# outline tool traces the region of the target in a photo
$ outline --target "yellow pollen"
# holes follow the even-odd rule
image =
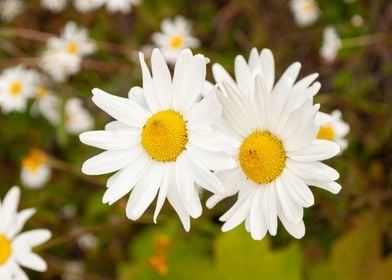
[[[150,117],[143,128],[141,136],[142,140],[141,141],[143,147],[150,157],[157,161],[166,162],[175,161],[184,149],[188,141],[188,136],[186,127],[186,123],[181,115],[174,111],[169,109],[169,110],[159,112]]]
[[[4,235],[0,234],[0,267],[7,261],[11,254],[11,243]]]
[[[170,41],[170,45],[171,47],[176,49],[181,47],[183,44],[183,37],[178,35],[174,36],[173,36]]]
[[[22,167],[27,169],[32,172],[36,172],[38,168],[42,165],[47,163],[48,159],[45,153],[37,149],[32,149],[27,156],[25,156],[22,160]]]
[[[19,82],[17,81],[10,85],[10,91],[12,95],[19,95],[21,92],[22,88],[22,84]]]
[[[333,141],[335,138],[335,133],[333,127],[330,125],[321,125],[318,132],[317,137],[319,139],[321,139]]]
[[[240,166],[247,177],[257,184],[266,184],[271,182],[277,178],[282,173],[286,160],[286,153],[282,141],[277,137],[267,131],[259,132],[261,131],[255,131],[244,140],[240,148],[239,157]]]
[[[38,86],[36,90],[36,97],[39,99],[43,98],[46,94],[47,94],[48,90],[47,88],[42,86]]]
[[[315,6],[312,2],[308,1],[304,3],[303,6],[304,11],[310,13],[308,12],[312,12],[314,11],[316,7]]]
[[[75,42],[71,42],[73,41],[69,42],[67,46],[68,52],[72,54],[76,54],[77,53],[79,48],[77,43]]]

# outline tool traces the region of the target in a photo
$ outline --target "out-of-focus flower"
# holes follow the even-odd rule
[[[290,7],[297,25],[303,27],[308,26],[314,23],[318,20],[320,12],[316,2],[313,0],[291,0],[290,3]]]
[[[65,280],[83,280],[84,278],[85,269],[83,264],[81,262],[77,261],[66,261],[64,267],[64,272],[62,276],[62,279]]]
[[[27,209],[17,212],[20,195],[20,189],[17,187],[12,187],[5,196],[3,200],[0,204],[0,279],[28,279],[27,275],[22,271],[21,266],[40,272],[47,270],[47,263],[40,257],[32,252],[32,248],[46,242],[51,236],[50,230],[42,229],[38,229],[20,233],[23,228],[25,223],[35,212],[34,208]]]
[[[37,85],[36,90],[35,101],[32,106],[32,113],[39,113],[43,116],[48,120],[50,124],[54,125],[58,124],[59,120],[59,116],[60,100],[53,92],[44,85]]]
[[[140,4],[141,2],[141,0],[104,0],[106,7],[108,11],[114,13],[114,12],[118,12],[126,14],[130,12],[131,12],[132,6],[136,6]]]
[[[342,46],[341,41],[337,33],[336,29],[330,26],[329,26],[324,29],[323,36],[323,42],[320,51],[320,55],[324,61],[324,62],[328,64],[333,63],[336,59],[338,52]]]
[[[351,24],[356,27],[359,27],[363,25],[364,21],[361,15],[355,14],[357,15],[354,15],[351,19]]]
[[[105,0],[74,0],[74,5],[77,10],[82,13],[84,13],[89,12],[98,8],[103,4]]]
[[[236,145],[235,141],[219,133],[212,131],[211,126],[221,117],[221,108],[213,91],[199,102],[206,75],[206,58],[201,55],[195,55],[188,49],[182,50],[176,63],[173,78],[163,57],[157,48],[152,51],[152,77],[145,62],[143,54],[139,54],[143,78],[143,88],[134,87],[130,90],[128,98],[111,95],[99,89],[93,89],[93,103],[117,120],[106,125],[105,130],[84,132],[79,137],[84,144],[107,150],[87,160],[82,167],[83,173],[91,175],[105,174],[117,171],[107,182],[107,188],[102,202],[112,204],[132,190],[126,208],[126,214],[129,219],[138,220],[157,195],[157,204],[153,218],[155,222],[166,198],[178,214],[186,231],[190,230],[190,216],[196,218],[201,215],[202,209],[198,192],[195,186],[197,184],[214,193],[223,191],[222,184],[211,170],[223,170],[235,167],[235,161],[222,151]]]
[[[24,7],[24,3],[22,1],[18,0],[2,0],[4,1],[0,1],[0,17],[3,21],[8,22],[15,18],[17,15],[21,13]]]
[[[85,233],[78,238],[77,242],[79,246],[82,250],[87,250],[94,249],[97,247],[98,241],[97,237],[93,234],[89,233]]]
[[[303,220],[303,209],[314,204],[314,198],[309,186],[317,186],[334,193],[340,192],[340,185],[334,181],[340,176],[337,171],[321,162],[334,156],[339,153],[339,145],[330,141],[316,139],[318,127],[314,121],[320,105],[313,105],[313,97],[321,87],[319,83],[313,83],[318,74],[310,75],[296,82],[301,66],[298,62],[291,64],[274,86],[275,74],[274,58],[270,50],[264,49],[260,54],[253,48],[248,62],[241,56],[237,56],[235,62],[235,70],[236,82],[232,79],[222,66],[215,64],[213,68],[214,77],[221,91],[217,95],[223,106],[224,129],[229,131],[243,144],[231,152],[239,167],[217,173],[225,187],[225,195],[215,194],[207,201],[207,206],[211,207],[224,198],[238,193],[238,201],[219,219],[225,222],[222,231],[228,231],[245,221],[245,227],[254,240],[262,239],[268,231],[272,235],[276,235],[278,217],[288,232],[297,239],[305,235],[305,226]]]
[[[81,64],[82,60],[81,57],[65,52],[57,50],[50,49],[46,50],[41,58],[40,67],[50,76],[57,82],[63,82],[70,76],[75,74],[79,72],[81,68]]]
[[[73,204],[68,204],[61,208],[60,214],[63,219],[70,219],[75,217],[77,212],[77,207]]]
[[[41,0],[41,6],[55,13],[61,12],[65,8],[68,1],[69,0]]]
[[[22,112],[25,111],[28,98],[34,96],[34,90],[36,79],[36,73],[32,70],[26,69],[23,65],[19,65],[14,67],[6,69],[1,73],[0,78],[0,105],[3,113],[8,113],[14,111]]]
[[[197,48],[200,44],[199,40],[191,36],[191,30],[192,26],[190,22],[183,17],[178,16],[173,20],[165,19],[161,22],[161,26],[162,32],[157,32],[152,35],[152,39],[155,45],[160,49],[164,56],[166,60],[170,63],[174,63],[178,56],[181,51],[186,48]]]
[[[342,113],[338,110],[334,110],[330,115],[319,111],[316,117],[316,122],[320,127],[317,136],[318,139],[323,139],[336,142],[340,147],[342,151],[346,149],[349,144],[345,138],[349,132],[350,128],[348,124],[342,120]]]
[[[65,129],[68,133],[73,134],[78,134],[93,128],[94,124],[94,121],[90,114],[88,110],[86,110],[83,106],[82,100],[78,98],[71,98],[66,101],[65,106]]]
[[[22,159],[21,166],[21,171],[20,176],[22,184],[27,188],[36,189],[42,188],[48,181],[50,178],[51,173],[51,169],[48,163],[48,158],[46,154],[42,151],[38,149],[33,149]]]

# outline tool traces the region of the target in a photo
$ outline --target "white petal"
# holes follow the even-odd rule
[[[173,105],[175,110],[178,111],[180,110],[180,106],[183,97],[182,94],[185,94],[181,91],[182,89],[182,83],[184,82],[185,78],[185,72],[192,58],[192,53],[190,49],[184,49],[179,55],[175,65],[174,73],[173,78]]]
[[[316,139],[310,144],[302,149],[287,153],[287,156],[295,160],[300,161],[316,161],[325,160],[331,158],[339,153],[340,149],[338,145],[332,141]]]
[[[109,150],[120,150],[130,148],[135,145],[140,143],[141,139],[140,135],[135,134],[133,131],[122,130],[110,131],[106,131],[102,130],[100,131],[91,131],[85,132],[79,135],[80,141],[85,144],[102,149]]]
[[[273,87],[275,76],[275,69],[274,58],[272,52],[268,49],[263,49],[260,54],[260,57],[262,72],[268,91],[271,92]]]
[[[286,160],[286,165],[293,173],[302,178],[306,180],[327,181],[336,181],[339,177],[339,173],[334,169],[323,163],[319,162],[301,162],[289,159]]]
[[[143,88],[144,96],[146,103],[148,106],[150,111],[154,113],[159,111],[161,108],[156,98],[152,78],[149,70],[146,64],[144,59],[144,55],[141,53],[139,53],[139,59],[141,66],[142,70],[143,82]]]
[[[241,204],[239,200],[235,203],[240,203],[237,209],[236,210],[224,224],[222,227],[222,232],[226,232],[234,228],[244,221],[248,215],[251,207],[252,196],[248,195],[244,201]]]
[[[185,231],[189,232],[190,228],[190,219],[189,215],[182,202],[179,196],[178,191],[174,184],[176,183],[174,182],[170,183],[172,184],[169,188],[168,195],[167,197],[169,202],[172,206],[180,218],[181,221],[184,227]]]
[[[205,150],[214,151],[227,151],[239,147],[240,143],[233,139],[223,134],[215,132],[210,131],[206,132],[194,132],[190,134],[189,138],[189,142],[198,147]]]
[[[168,67],[163,57],[158,49],[154,49],[152,52],[151,63],[152,63],[153,81],[155,93],[158,100],[162,108],[167,108],[170,106],[172,97],[172,84],[171,75]]]
[[[276,203],[277,197],[275,191],[276,186],[274,182],[273,182],[269,185],[264,187],[265,189],[263,200],[261,202],[263,206],[263,210],[265,222],[268,230],[271,235],[275,236],[277,231],[277,208]]]
[[[16,218],[17,208],[19,203],[20,195],[20,191],[19,187],[14,186],[8,191],[3,200],[1,205],[0,212],[0,232],[4,232],[8,227],[9,223],[15,218]]]
[[[310,180],[306,180],[306,184],[324,189],[334,194],[335,194],[339,193],[342,187],[341,186],[341,185],[336,182],[330,181],[325,182],[325,181]]]
[[[29,251],[21,251],[23,252],[18,252],[18,254],[16,254],[16,260],[20,265],[33,270],[37,271],[42,272],[47,270],[47,265],[45,261],[39,256]]]
[[[305,226],[303,220],[301,220],[297,223],[294,223],[289,220],[285,215],[280,207],[279,206],[278,212],[278,216],[286,230],[294,237],[298,239],[301,239],[305,234]]]
[[[170,185],[170,184],[173,180],[170,178],[174,175],[172,175],[171,165],[165,165],[164,168],[162,182],[159,191],[156,206],[153,217],[154,223],[157,223],[157,218],[162,208],[164,203],[167,196]]]
[[[263,198],[265,194],[265,190],[261,188],[259,188],[255,193],[253,199],[251,203],[250,216],[250,229],[251,235],[254,240],[261,240],[265,235],[267,231],[267,230],[263,215]]]
[[[303,217],[303,208],[299,205],[295,203],[289,194],[287,188],[288,188],[287,184],[291,182],[287,182],[281,177],[279,177],[276,181],[276,192],[283,210],[283,212],[288,219],[294,223],[298,223]]]
[[[230,169],[236,167],[236,163],[235,160],[223,152],[213,152],[201,149],[191,143],[187,144],[187,152],[193,159],[197,161],[203,166],[210,170],[214,170],[214,171]]]
[[[234,86],[236,85],[235,81],[233,79],[227,72],[220,64],[215,63],[212,67],[212,72],[216,83],[218,84],[222,82],[223,81],[225,81],[229,83]]]
[[[13,222],[13,226],[7,231],[7,236],[11,239],[22,230],[26,222],[31,216],[35,214],[36,210],[33,208],[29,208],[31,209],[25,209],[23,210],[18,213],[16,218]]]
[[[51,232],[45,229],[37,229],[35,230],[28,231],[20,234],[14,238],[13,243],[18,250],[21,249],[31,248],[40,245],[45,242],[51,238]]]
[[[298,204],[303,207],[309,207],[313,205],[314,203],[314,197],[311,191],[307,185],[305,184],[303,180],[299,178],[295,175],[288,169],[286,169],[282,175],[282,179],[283,181],[284,179],[286,188],[292,199]]]
[[[252,78],[252,74],[249,67],[246,62],[243,56],[239,55],[237,55],[235,59],[235,75],[238,86],[242,91],[245,95],[247,95],[252,83],[251,78]]]
[[[185,205],[189,204],[192,198],[194,190],[194,183],[190,174],[187,161],[184,157],[184,153],[178,157],[175,164],[175,177],[176,183],[180,196],[180,197],[184,204]]]

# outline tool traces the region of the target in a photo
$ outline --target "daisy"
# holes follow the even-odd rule
[[[51,173],[51,169],[48,163],[48,158],[45,153],[38,149],[33,149],[22,159],[21,166],[21,172],[20,176],[22,184],[26,187],[33,189],[38,189],[43,187],[47,183],[50,178]]]
[[[323,42],[320,51],[320,55],[325,62],[328,63],[333,63],[336,59],[338,52],[342,46],[341,41],[337,33],[336,29],[330,26],[329,26],[324,29],[323,36]]]
[[[14,19],[15,17],[21,13],[24,7],[24,3],[22,1],[18,0],[2,0],[4,1],[0,1],[0,17],[3,21],[8,22]]]
[[[47,263],[40,257],[32,252],[32,248],[46,242],[51,236],[50,230],[42,229],[38,229],[20,233],[23,228],[25,223],[35,212],[34,208],[27,209],[17,212],[20,194],[20,189],[17,187],[13,187],[8,191],[0,205],[0,279],[5,280],[9,280],[16,279],[20,280],[29,279],[20,266],[22,266],[33,270],[42,272],[47,269]]]
[[[81,70],[81,64],[82,60],[80,56],[74,55],[70,53],[59,50],[47,49],[43,54],[41,58],[40,65],[41,69],[44,71],[56,81],[59,82],[64,82],[68,77],[77,73]]]
[[[239,148],[232,151],[233,156],[238,163],[238,167],[218,174],[225,187],[225,195],[215,194],[207,202],[207,206],[211,207],[224,198],[238,193],[238,201],[219,219],[225,222],[221,230],[229,231],[244,221],[246,228],[256,240],[262,239],[268,230],[271,235],[276,235],[278,217],[289,233],[299,239],[306,233],[303,221],[303,207],[310,207],[314,202],[314,197],[308,185],[317,186],[337,194],[341,187],[334,181],[340,176],[335,170],[319,161],[331,158],[340,152],[338,145],[330,141],[316,139],[318,128],[315,117],[320,105],[313,105],[312,98],[320,88],[320,83],[313,83],[318,74],[312,74],[295,83],[301,66],[298,62],[291,65],[274,86],[274,60],[270,50],[264,49],[260,54],[253,48],[248,62],[241,56],[237,56],[235,63],[236,82],[220,65],[213,65],[213,73],[221,91],[217,96],[223,105],[224,129],[242,143]]]
[[[192,26],[191,23],[181,16],[177,16],[174,20],[164,19],[161,24],[161,28],[163,32],[157,32],[152,35],[152,39],[155,45],[160,48],[161,51],[165,57],[168,62],[173,63],[176,61],[177,57],[182,50],[186,48],[197,48],[200,44],[199,40],[191,36],[191,30]]]
[[[74,5],[76,9],[77,10],[82,13],[84,13],[89,12],[98,8],[103,4],[105,0],[74,0]]]
[[[37,85],[36,89],[35,100],[32,106],[31,110],[33,114],[39,113],[48,120],[50,124],[55,125],[59,123],[59,117],[60,99],[49,89],[44,85]]]
[[[104,0],[107,10],[112,13],[117,12],[119,12],[125,14],[126,14],[132,11],[131,10],[132,6],[136,6],[140,4],[141,2],[141,0]]]
[[[82,100],[78,98],[71,98],[65,102],[65,128],[66,132],[70,133],[75,135],[93,128],[94,124],[94,121],[88,110],[83,107]]]
[[[52,12],[57,13],[65,9],[68,0],[41,0],[41,6],[51,11]]]
[[[119,171],[107,181],[107,188],[102,202],[112,204],[132,190],[126,208],[126,214],[129,219],[137,220],[157,196],[157,204],[154,214],[154,223],[166,198],[178,214],[186,231],[190,230],[190,217],[196,218],[201,215],[202,209],[196,184],[214,193],[223,191],[223,186],[212,171],[223,170],[234,167],[236,162],[223,152],[236,145],[236,142],[220,133],[214,132],[210,127],[221,117],[221,108],[213,91],[201,100],[201,91],[205,82],[206,70],[206,58],[200,54],[195,55],[188,49],[182,51],[176,63],[173,78],[163,57],[158,49],[154,49],[151,56],[152,76],[140,52],[140,60],[143,78],[143,88],[134,87],[130,90],[128,98],[113,96],[99,89],[93,89],[92,102],[117,120],[106,125],[105,130],[87,132],[80,135],[81,141],[85,144],[107,150],[102,153],[86,161],[81,168],[85,174],[96,175]]]
[[[95,52],[96,46],[88,37],[88,32],[86,28],[82,27],[78,27],[76,23],[72,21],[69,21],[60,32],[60,37],[55,37],[49,38],[47,43],[48,49],[56,50],[67,53],[72,55],[84,57],[84,56],[89,55]]]
[[[22,112],[26,110],[27,101],[29,97],[33,96],[34,92],[34,87],[36,79],[36,74],[34,71],[26,69],[23,65],[20,65],[4,70],[0,76],[0,106],[2,109],[3,113],[8,113],[13,111]]]
[[[342,151],[346,149],[348,145],[347,139],[344,139],[350,131],[350,128],[348,124],[342,120],[341,116],[343,116],[339,110],[334,110],[330,115],[322,112],[318,112],[316,116],[316,122],[320,127],[317,136],[318,139],[323,139],[333,141],[337,143],[340,147]]]
[[[303,27],[308,26],[314,23],[318,20],[320,12],[316,2],[313,0],[291,0],[289,4],[295,20],[298,26],[299,26]]]

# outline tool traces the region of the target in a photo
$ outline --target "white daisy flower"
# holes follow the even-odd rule
[[[340,49],[342,45],[339,35],[337,33],[336,29],[330,26],[329,26],[324,29],[323,36],[323,42],[320,51],[320,55],[325,62],[328,63],[333,63],[336,59],[338,52]]]
[[[27,103],[28,98],[34,95],[34,88],[36,80],[36,74],[34,71],[27,69],[21,65],[4,70],[0,76],[0,106],[2,109],[3,113],[8,113],[14,111],[21,112],[25,111]]]
[[[15,17],[21,13],[24,7],[24,3],[22,1],[18,0],[2,0],[4,1],[0,1],[0,17],[3,21],[8,22],[14,19]]]
[[[141,2],[141,0],[104,0],[107,10],[112,13],[117,12],[119,12],[125,14],[126,14],[132,11],[131,10],[132,6],[136,6],[140,4]]]
[[[117,120],[108,124],[104,130],[87,132],[80,135],[81,141],[86,144],[106,150],[102,153],[86,161],[81,168],[85,174],[96,175],[119,171],[107,181],[107,188],[102,202],[112,204],[132,190],[126,208],[127,218],[137,220],[158,195],[154,215],[155,222],[166,198],[178,214],[186,231],[190,230],[190,217],[196,218],[201,215],[202,209],[196,184],[214,193],[223,191],[223,186],[212,171],[223,170],[235,167],[235,161],[223,152],[236,145],[236,142],[220,133],[214,132],[210,127],[221,117],[221,108],[213,91],[201,100],[201,91],[205,82],[206,70],[206,58],[200,54],[195,55],[188,49],[182,51],[176,63],[173,78],[163,57],[158,49],[152,51],[152,77],[141,53],[140,60],[143,78],[143,88],[134,87],[130,90],[128,98],[113,96],[99,89],[93,89],[93,101],[99,107]]]
[[[51,175],[51,169],[48,163],[48,158],[45,153],[38,149],[33,149],[22,159],[21,166],[21,171],[20,176],[22,184],[27,188],[36,189],[42,188],[48,181]]]
[[[83,106],[82,100],[78,98],[71,98],[66,101],[65,106],[65,128],[66,132],[70,133],[75,135],[93,128],[94,126],[94,121],[88,110],[86,110]]]
[[[65,52],[74,55],[83,57],[91,54],[95,52],[96,46],[88,37],[88,32],[86,28],[82,27],[78,27],[76,23],[72,21],[69,21],[60,32],[60,37],[55,37],[49,38],[47,43],[48,49],[51,49]]]
[[[225,195],[215,194],[207,202],[207,207],[212,207],[219,201],[238,192],[238,201],[219,219],[225,222],[222,231],[228,231],[245,221],[245,226],[255,240],[262,239],[268,230],[271,235],[275,235],[277,231],[277,218],[279,218],[289,233],[299,239],[306,233],[303,221],[303,207],[309,207],[314,204],[314,197],[308,185],[317,186],[336,194],[342,188],[335,181],[340,176],[335,170],[319,161],[331,158],[339,153],[339,146],[330,141],[316,139],[318,128],[315,117],[320,105],[313,105],[312,97],[321,89],[319,82],[313,83],[318,74],[310,75],[295,83],[301,66],[298,62],[291,65],[274,86],[275,73],[274,60],[271,50],[263,49],[260,54],[253,48],[248,64],[242,56],[237,56],[235,63],[235,82],[220,65],[215,64],[212,70],[222,92],[217,95],[223,106],[223,116],[226,123],[225,128],[241,142],[240,147],[231,152],[238,163],[238,167],[218,174],[225,186]]]
[[[61,12],[66,7],[68,0],[41,0],[41,6],[55,13]]]
[[[74,0],[74,5],[76,9],[77,10],[82,13],[86,13],[96,9],[99,8],[103,4],[105,0]]]
[[[68,77],[77,73],[81,70],[81,64],[82,60],[80,56],[74,55],[70,53],[58,50],[49,49],[44,52],[41,58],[40,65],[41,69],[44,71],[56,81],[59,82],[64,82]]]
[[[8,192],[0,203],[0,279],[5,280],[10,280],[14,279],[23,280],[28,279],[27,275],[22,271],[21,266],[37,271],[44,272],[47,268],[47,263],[40,257],[32,252],[32,248],[46,242],[51,236],[50,230],[42,229],[38,229],[20,233],[23,228],[25,223],[35,212],[34,208],[27,209],[17,212],[20,195],[20,189],[17,187],[13,187]]]
[[[192,24],[187,20],[184,17],[178,16],[173,20],[165,19],[161,22],[161,26],[162,32],[157,32],[152,35],[152,39],[154,43],[161,51],[168,62],[173,63],[175,62],[179,54],[183,49],[188,48],[197,48],[200,44],[199,40],[191,36],[191,32]]]
[[[299,26],[303,27],[308,26],[314,23],[318,20],[320,13],[317,3],[313,0],[291,0],[289,4],[295,20],[298,26]]]
[[[65,280],[81,280],[85,279],[85,269],[84,264],[78,261],[68,261],[64,263],[64,272],[62,276],[62,279]]]
[[[39,113],[48,120],[50,124],[55,125],[59,123],[59,116],[60,100],[58,96],[53,93],[50,89],[43,85],[38,85],[36,88],[35,102],[33,104],[31,109],[33,114]]]
[[[342,113],[338,110],[334,110],[330,115],[322,112],[318,112],[316,116],[316,122],[320,127],[317,136],[318,139],[323,139],[336,142],[340,147],[342,151],[346,149],[348,145],[348,141],[344,138],[349,134],[350,128],[348,124],[342,120]]]

